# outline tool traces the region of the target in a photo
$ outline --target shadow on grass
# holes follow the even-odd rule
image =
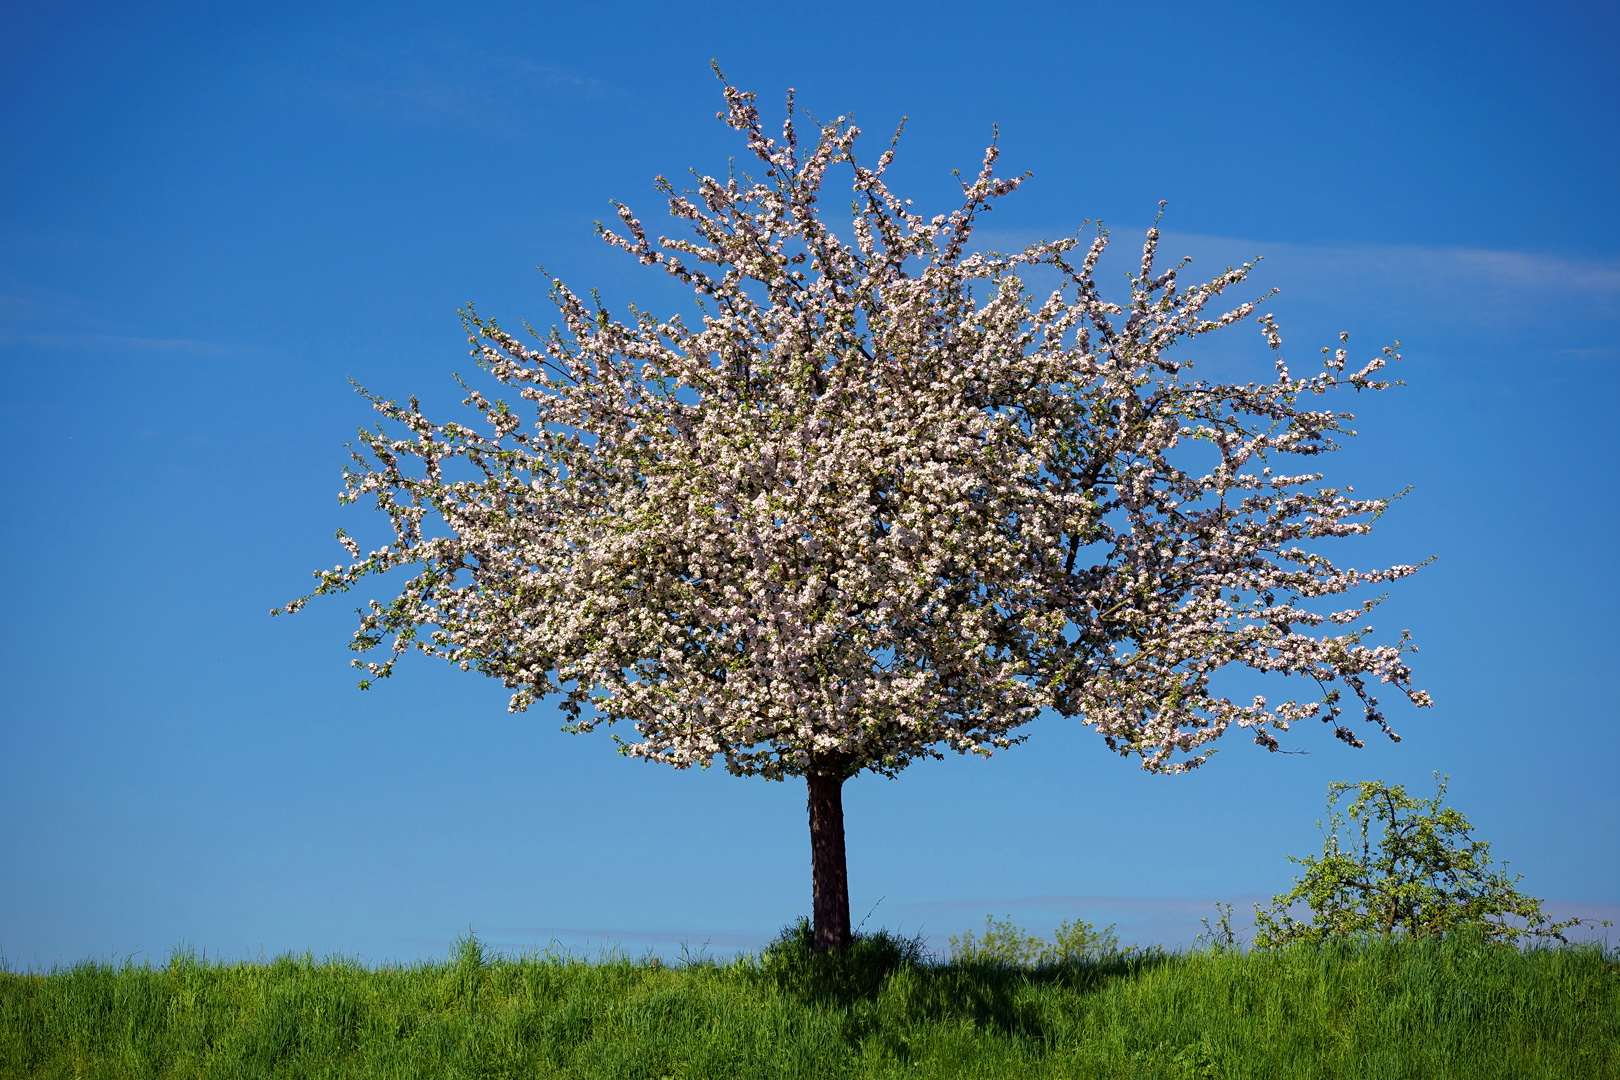
[[[809,921],[802,919],[785,929],[761,954],[758,971],[762,977],[799,1004],[842,1011],[847,1033],[856,1043],[875,1030],[963,1021],[1030,1046],[1045,1044],[1048,1035],[1043,1017],[1050,999],[1047,989],[1060,987],[1082,996],[1101,991],[1114,981],[1135,979],[1149,971],[1177,962],[1178,956],[1157,949],[1120,951],[1089,959],[1030,968],[1005,963],[932,963],[919,938],[898,937],[884,930],[858,936],[843,953],[815,953]]]

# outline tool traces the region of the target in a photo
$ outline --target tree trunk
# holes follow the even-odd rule
[[[852,942],[851,934],[847,868],[842,800],[843,776],[815,773],[806,775],[812,855],[813,898],[813,947],[816,952],[843,950]]]

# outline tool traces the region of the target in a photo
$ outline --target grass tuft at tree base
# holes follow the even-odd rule
[[[467,937],[445,962],[373,970],[348,961],[284,957],[268,964],[214,963],[180,952],[163,968],[89,963],[44,974],[0,973],[0,1078],[495,1078],[835,1078],[846,1077],[1391,1078],[1620,1079],[1620,957],[1594,946],[1518,949],[1465,931],[1431,939],[1370,938],[1260,951],[1132,951],[1038,966],[928,962],[918,941],[878,932],[841,957],[814,956],[803,926],[790,928],[758,957],[672,966],[620,959],[591,963],[562,956],[497,957]]]

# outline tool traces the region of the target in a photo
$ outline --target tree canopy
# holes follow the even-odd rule
[[[352,643],[370,680],[390,675],[399,656],[414,649],[503,681],[516,711],[559,693],[573,732],[615,724],[621,753],[686,768],[721,761],[735,775],[806,776],[836,784],[865,769],[889,775],[948,750],[987,756],[1019,739],[1018,729],[1047,708],[1096,728],[1112,749],[1163,773],[1195,767],[1233,726],[1273,751],[1291,724],[1317,717],[1358,746],[1340,697],[1348,689],[1367,720],[1394,739],[1370,686],[1388,683],[1421,706],[1429,699],[1411,686],[1406,636],[1378,645],[1365,621],[1377,598],[1334,611],[1323,598],[1410,575],[1413,565],[1359,571],[1334,564],[1312,542],[1366,533],[1389,501],[1322,484],[1322,473],[1281,464],[1333,450],[1352,416],[1326,406],[1328,394],[1382,389],[1393,346],[1353,365],[1343,339],[1309,375],[1294,376],[1273,319],[1257,317],[1276,375],[1267,383],[1196,379],[1179,343],[1252,319],[1256,302],[1219,303],[1253,268],[1252,262],[1185,285],[1186,261],[1162,270],[1154,227],[1120,301],[1107,299],[1095,276],[1109,239],[1102,227],[1005,255],[972,249],[975,223],[1024,179],[997,175],[994,142],[951,212],[926,217],[888,187],[894,142],[872,162],[856,156],[859,129],[845,117],[807,126],[790,93],[780,133],[767,132],[751,95],[726,84],[722,120],[745,137],[756,174],[696,175],[690,190],[657,180],[683,235],[654,237],[626,205],[602,239],[691,289],[693,309],[664,315],[587,298],[552,280],[558,323],[526,342],[470,309],[464,313],[475,360],[516,402],[464,383],[477,424],[429,420],[419,405],[367,395],[390,425],[363,432],[343,500],[371,499],[393,524],[393,541],[368,552],[340,531],[352,562],[319,573],[315,595],[342,592],[386,571],[411,568],[393,599],[368,603]],[[1232,700],[1211,679],[1229,666],[1303,677],[1312,692],[1297,698]],[[835,233],[823,198],[835,173],[850,183],[846,232]]]

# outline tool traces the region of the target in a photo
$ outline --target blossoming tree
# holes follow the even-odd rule
[[[392,426],[364,433],[342,500],[374,499],[393,524],[394,541],[368,553],[339,531],[352,562],[319,573],[315,595],[343,592],[373,575],[409,567],[395,598],[363,608],[352,644],[371,681],[413,649],[502,680],[515,711],[558,693],[573,732],[621,723],[623,755],[808,784],[816,947],[838,949],[851,941],[841,791],[863,769],[889,775],[946,750],[990,756],[1045,708],[1078,719],[1149,771],[1178,772],[1202,763],[1216,738],[1236,726],[1273,751],[1280,731],[1314,716],[1360,746],[1342,715],[1342,690],[1392,739],[1369,684],[1382,681],[1427,705],[1409,681],[1408,643],[1370,644],[1372,599],[1334,613],[1321,598],[1412,574],[1411,565],[1357,572],[1302,544],[1363,533],[1387,505],[1271,465],[1331,450],[1350,416],[1315,404],[1332,391],[1378,389],[1390,348],[1357,369],[1338,347],[1312,375],[1292,375],[1274,322],[1258,317],[1276,367],[1269,383],[1196,380],[1172,345],[1249,319],[1255,305],[1212,306],[1253,264],[1192,286],[1156,264],[1158,229],[1150,230],[1125,303],[1106,300],[1093,277],[1107,234],[1040,243],[1012,255],[969,251],[975,221],[1021,181],[996,175],[993,144],[953,213],[924,218],[887,186],[894,144],[868,164],[855,155],[858,129],[843,116],[802,138],[791,93],[779,137],[764,128],[752,96],[727,85],[722,120],[746,137],[759,177],[701,178],[692,192],[658,181],[686,235],[653,239],[627,206],[602,239],[691,288],[696,306],[687,315],[612,310],[552,282],[560,323],[528,344],[470,311],[466,319],[477,362],[534,412],[467,387],[477,424],[430,421],[418,404],[370,398]],[[1316,689],[1300,701],[1230,700],[1211,679],[1230,666],[1301,676]],[[849,178],[854,200],[845,233],[835,233],[820,200],[833,173]],[[1032,275],[1058,284],[1043,300],[1025,288]]]

